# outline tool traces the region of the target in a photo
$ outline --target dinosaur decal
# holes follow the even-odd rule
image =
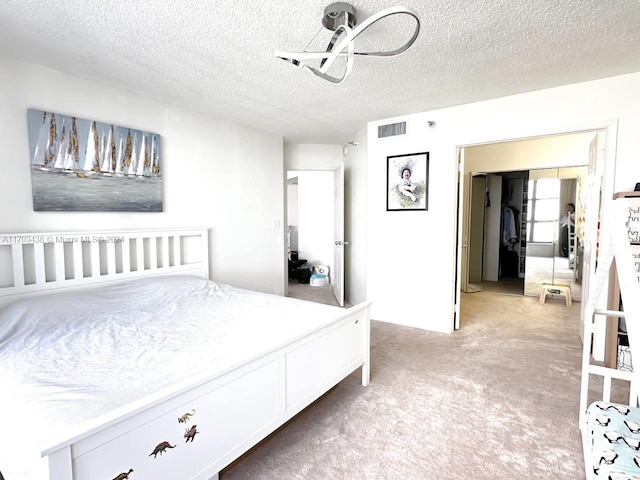
[[[113,480],[128,480],[129,478],[130,472],[131,474],[134,470],[133,469],[129,469],[129,470],[130,471],[121,473],[115,477],[114,478]]]
[[[175,445],[171,446],[169,442],[165,441],[160,443],[155,447],[153,451],[149,456],[153,455],[155,459],[158,453],[160,453],[161,454],[165,452],[167,448],[175,448]]]
[[[184,438],[186,439],[185,442],[189,442],[189,441],[193,442],[194,438],[197,433],[200,433],[196,430],[197,426],[198,425],[193,425],[190,429],[186,430],[185,431]]]
[[[190,417],[194,415],[195,413],[195,408],[194,410],[193,408],[191,413],[188,412],[184,414],[180,417],[178,419],[178,423],[187,423]]]

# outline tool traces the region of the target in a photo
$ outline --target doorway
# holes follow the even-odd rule
[[[316,170],[311,171],[293,170],[287,172],[287,190],[286,194],[287,214],[287,253],[288,273],[287,296],[340,307],[340,302],[335,295],[336,276],[340,273],[342,266],[336,264],[335,256],[336,216],[337,203],[335,198],[336,182],[334,171]],[[317,272],[323,272],[327,279],[319,278]]]
[[[479,210],[476,204],[480,198],[483,204],[482,212],[486,216],[486,204],[496,201],[490,192],[484,192],[484,196],[473,194],[473,186],[479,185],[485,189],[489,182],[482,184],[477,176],[503,175],[522,176],[525,191],[530,184],[524,174],[547,167],[560,167],[589,164],[590,158],[590,144],[597,136],[605,140],[608,130],[616,126],[605,126],[597,129],[500,142],[459,147],[461,162],[458,227],[462,231],[459,235],[459,260],[460,266],[457,277],[457,284],[462,292],[481,291],[485,286],[484,272],[482,282],[473,281],[473,276],[469,276],[469,266],[479,261],[472,252],[482,251],[484,255],[487,249],[487,239],[482,235],[484,244],[480,248],[473,240],[472,231],[474,223],[469,221],[469,216],[472,209]],[[593,175],[595,176],[597,162],[598,186],[602,186],[605,192],[612,176],[605,182],[605,144],[601,139],[602,153],[594,164]],[[527,233],[524,232],[517,242],[524,241],[524,245],[518,245],[523,252],[518,260],[518,268],[526,267],[526,247]],[[524,226],[532,220],[526,202],[520,211],[521,217],[519,224]],[[555,234],[555,240],[549,242],[554,258],[559,245],[559,234]],[[574,251],[574,260],[581,276],[585,274],[580,267],[584,262],[578,258],[577,247]],[[578,213],[584,221],[586,202]],[[455,327],[459,328],[459,315],[455,315]],[[486,272],[486,256],[484,256],[482,269]],[[518,294],[524,295],[524,287],[518,287]],[[498,208],[502,207],[501,197],[498,196]],[[559,228],[557,221],[551,231]],[[555,198],[556,205],[562,200]],[[596,227],[592,230],[595,238]],[[455,305],[458,314],[459,305]],[[559,209],[555,209],[556,216]]]
[[[528,171],[517,171],[513,172],[500,171],[489,173],[471,172],[469,182],[468,229],[466,273],[467,279],[465,293],[484,291],[497,293],[522,295],[524,291],[524,246],[526,242],[526,220]]]
[[[539,296],[542,284],[565,284],[570,287],[573,301],[581,301],[580,237],[575,230],[575,210],[583,211],[584,186],[587,170],[586,164],[582,166],[518,171],[498,171],[490,174],[471,172],[468,215],[469,230],[466,294],[481,291],[506,294]],[[562,211],[571,205],[572,215],[564,215]]]

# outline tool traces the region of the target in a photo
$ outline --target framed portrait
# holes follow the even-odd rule
[[[412,210],[428,210],[429,172],[429,152],[391,156],[387,157],[387,211]]]

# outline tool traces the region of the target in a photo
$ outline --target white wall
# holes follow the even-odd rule
[[[285,170],[333,170],[339,165],[342,160],[342,148],[338,145],[312,144],[300,144],[284,143],[284,153],[283,151]]]
[[[373,318],[441,332],[452,332],[454,306],[457,205],[457,170],[456,147],[498,141],[611,126],[613,135],[607,147],[609,152],[615,155],[615,176],[611,181],[614,191],[631,190],[640,177],[637,160],[640,149],[640,96],[638,92],[640,73],[534,92],[456,107],[368,123],[367,158],[367,299],[373,301],[371,313]],[[429,212],[385,212],[386,156],[430,151]],[[377,139],[377,125],[407,120],[407,136]],[[436,121],[435,128],[429,128],[427,121]]]
[[[0,57],[0,129],[3,146],[0,161],[0,232],[82,231],[92,229],[111,230],[141,228],[204,226],[210,228],[211,262],[212,278],[223,282],[272,293],[284,293],[285,264],[283,260],[285,234],[283,216],[284,199],[283,144],[282,137],[180,108],[148,98],[37,66],[22,63]],[[155,132],[161,135],[161,158],[163,171],[164,213],[122,213],[106,212],[84,213],[56,212],[33,212],[27,126],[27,108],[35,108]]]
[[[585,165],[588,160],[589,143],[595,136],[594,132],[568,135],[560,135],[508,142],[486,144],[465,148],[465,156],[464,169],[466,173],[473,172],[489,172],[563,167],[581,165]]]

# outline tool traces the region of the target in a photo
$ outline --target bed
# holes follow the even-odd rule
[[[146,478],[199,479],[218,478],[218,472],[353,372],[361,368],[362,385],[369,383],[369,307],[366,303],[345,309],[246,290],[208,280],[208,237],[206,228],[177,230],[38,234],[0,234],[0,376],[3,386],[0,413],[0,470],[6,479],[78,480]]]
[[[625,199],[619,199],[607,206],[607,211],[613,218],[609,239],[603,236],[601,240],[597,268],[591,280],[583,317],[584,333],[582,360],[582,374],[579,423],[581,431],[586,479],[592,480],[603,479],[612,480],[640,480],[640,410],[639,406],[640,382],[637,360],[640,356],[640,264],[637,253],[633,253],[630,245],[632,226],[638,224],[637,212],[632,216],[633,211]],[[591,349],[597,320],[616,317],[624,319],[628,337],[631,361],[636,364],[630,371],[607,367],[591,360]],[[606,292],[610,274],[616,275],[620,286],[620,293],[609,290],[608,296],[619,295],[624,305],[624,311],[611,310],[597,307],[604,303],[600,293]],[[602,379],[601,395],[594,400],[594,392],[590,390],[590,381],[598,377]],[[618,401],[612,401],[612,394]]]

